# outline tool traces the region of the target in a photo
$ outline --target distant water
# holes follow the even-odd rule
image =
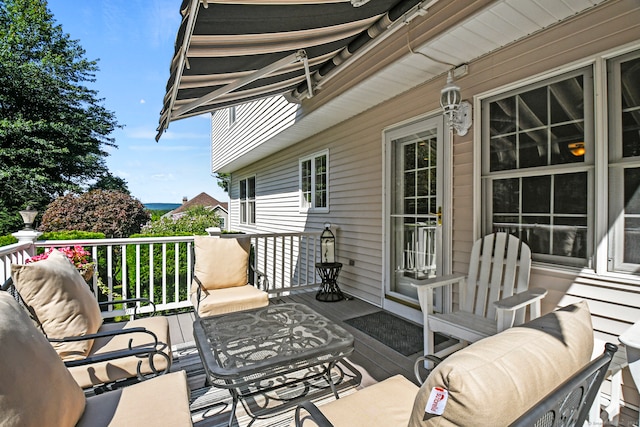
[[[148,209],[151,210],[173,210],[181,206],[181,204],[179,203],[147,203],[143,205]]]

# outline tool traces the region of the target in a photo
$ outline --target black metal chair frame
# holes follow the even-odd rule
[[[619,347],[611,343],[606,343],[604,353],[581,369],[538,402],[511,424],[510,427],[543,427],[582,426],[587,418],[593,404],[599,393],[600,387],[606,376],[611,360]],[[295,427],[303,427],[304,420],[311,419],[319,427],[333,427],[332,423],[328,420],[318,407],[310,401],[305,401],[297,406],[295,413]],[[443,359],[430,355],[418,357],[414,366],[414,372],[419,382],[424,382],[419,373],[426,360],[438,364]],[[308,416],[301,417],[301,410],[307,411]]]
[[[147,345],[132,347],[133,338],[129,339],[128,347],[121,350],[108,352],[78,360],[70,360],[63,363],[68,367],[81,366],[133,356],[140,359],[136,369],[137,373],[136,378],[141,381],[160,375],[168,373],[172,362],[169,357],[163,350],[163,344],[159,343],[157,336],[152,332],[143,327],[135,327],[126,329],[100,332],[81,336],[56,338],[48,337],[34,311],[23,299],[14,285],[12,278],[8,278],[3,284],[0,289],[11,294],[25,310],[37,325],[49,342],[54,343],[83,341],[122,335],[145,334],[151,337],[152,342]],[[155,304],[147,298],[133,298],[116,301],[98,302],[100,307],[117,304],[127,305],[135,303],[133,310],[133,318],[137,315],[138,303],[149,304],[153,307],[153,311],[148,316],[153,316],[156,312]],[[98,392],[114,388],[116,383],[128,381],[125,379],[106,384],[96,385],[92,388]],[[154,358],[156,355],[164,358],[167,362],[167,368],[159,371],[155,366]],[[151,374],[142,373],[142,364],[144,359],[147,359],[151,370]]]

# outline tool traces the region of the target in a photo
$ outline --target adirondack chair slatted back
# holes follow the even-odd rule
[[[515,236],[500,232],[485,236],[474,244],[472,249],[469,270],[465,289],[460,291],[465,294],[461,295],[462,311],[470,312],[488,318],[495,318],[496,310],[492,302],[525,291],[528,287],[531,257],[531,252],[528,246],[524,244]],[[517,316],[516,321],[524,322],[525,311],[521,309]]]

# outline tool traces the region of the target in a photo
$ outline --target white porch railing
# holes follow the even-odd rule
[[[155,303],[157,310],[170,310],[191,307],[188,292],[192,281],[194,261],[193,246],[194,236],[133,238],[37,241],[34,246],[31,242],[0,247],[0,279],[4,282],[11,274],[11,264],[21,264],[36,252],[38,248],[63,247],[79,245],[90,251],[95,264],[92,289],[98,300],[115,302],[103,315],[109,317],[132,314],[118,309],[115,305],[120,299],[146,297]],[[315,262],[319,260],[319,232],[309,233],[260,234],[245,234],[241,236],[251,238],[254,250],[254,264],[257,270],[266,275],[269,282],[269,292],[274,295],[319,285],[320,280],[315,271]],[[152,307],[140,307],[138,313],[150,311]],[[221,238],[236,237],[232,235],[222,235]]]

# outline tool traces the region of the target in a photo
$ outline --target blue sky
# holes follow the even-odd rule
[[[112,173],[126,180],[131,194],[142,202],[180,203],[183,196],[191,198],[204,191],[222,202],[228,201],[227,195],[217,184],[210,171],[210,125],[209,114],[171,123],[168,130],[157,144],[154,139],[169,73],[169,66],[173,54],[175,37],[180,21],[179,8],[182,0],[48,0],[48,6],[58,24],[86,50],[86,59],[97,60],[100,70],[96,75],[96,82],[85,83],[89,88],[97,90],[104,106],[115,113],[118,121],[125,128],[116,130],[113,135],[119,148],[111,151],[106,163]]]

